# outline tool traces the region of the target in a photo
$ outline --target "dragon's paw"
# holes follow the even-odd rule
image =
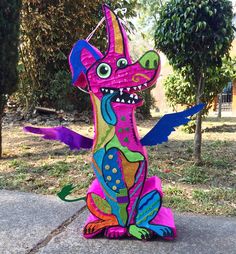
[[[101,221],[102,220],[97,220],[99,221],[92,222],[87,224],[84,228],[83,232],[85,237],[90,238],[91,235],[91,237],[95,234],[97,234],[101,232],[103,227]]]
[[[173,237],[173,232],[171,228],[167,226],[157,225],[153,225],[153,228],[150,227],[152,231],[153,229],[157,235],[165,238],[168,237],[166,238],[170,237]]]
[[[144,239],[146,240],[151,238],[151,234],[147,229],[140,227],[139,227],[135,225],[131,225],[129,228],[129,234],[141,240]]]
[[[105,234],[106,237],[109,238],[117,239],[122,237],[126,235],[127,233],[127,229],[123,227],[119,226],[114,226],[116,227],[111,227],[106,229]]]

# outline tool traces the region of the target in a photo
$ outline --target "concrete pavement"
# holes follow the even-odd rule
[[[39,243],[47,237],[50,233],[59,228],[62,224],[67,222],[75,213],[85,205],[83,202],[75,204],[63,202],[56,197],[32,194],[28,193],[9,191],[1,190],[0,193],[0,254],[14,254],[27,253]]]
[[[145,253],[152,254],[156,253],[161,254],[189,254],[236,254],[236,218],[231,218],[208,216],[189,214],[175,214],[178,237],[175,241],[169,242],[160,240],[150,241],[140,241],[132,239],[118,240],[110,240],[103,238],[92,239],[88,240],[83,238],[81,234],[82,228],[87,216],[88,212],[83,201],[75,203],[67,203],[63,202],[56,197],[31,194],[11,191],[0,190],[0,254],[31,254],[35,253],[46,254],[79,254],[86,253],[132,254]]]

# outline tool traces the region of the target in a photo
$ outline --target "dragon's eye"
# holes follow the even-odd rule
[[[117,67],[119,68],[123,68],[127,66],[128,64],[128,63],[127,59],[123,58],[120,58],[117,62]]]
[[[110,76],[112,71],[111,72],[111,67],[106,63],[102,63],[98,65],[97,70],[97,74],[99,77],[104,79],[109,77]]]

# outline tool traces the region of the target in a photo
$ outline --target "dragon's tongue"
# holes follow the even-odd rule
[[[102,115],[104,119],[108,124],[115,125],[117,120],[116,117],[116,115],[112,107],[111,102],[112,98],[117,95],[117,93],[113,93],[111,94],[107,94],[102,97],[101,105],[101,109]]]

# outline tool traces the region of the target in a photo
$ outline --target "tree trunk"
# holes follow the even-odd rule
[[[197,115],[196,120],[196,126],[194,140],[194,160],[196,165],[202,164],[201,163],[201,152],[202,136],[201,130],[202,128],[202,115],[200,111]]]
[[[0,160],[2,157],[2,150],[3,152],[2,145],[2,121],[3,113],[4,103],[4,99],[3,95],[0,95]]]
[[[201,164],[202,160],[201,155],[202,135],[202,113],[201,111],[197,113],[196,120],[196,126],[194,140],[194,160],[196,165],[197,165]],[[199,75],[198,85],[196,93],[196,104],[202,103],[202,98],[205,84],[203,75]]]
[[[218,98],[218,118],[222,118],[221,117],[222,113],[221,115],[222,111],[222,94],[221,92]]]
[[[0,160],[2,157],[2,115],[0,112]]]

